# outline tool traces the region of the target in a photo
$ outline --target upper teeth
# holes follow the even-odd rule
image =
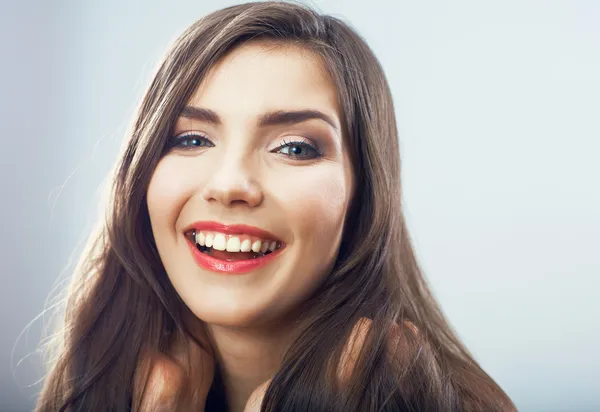
[[[211,247],[215,250],[233,252],[248,252],[252,251],[256,253],[264,253],[268,250],[273,251],[280,246],[277,241],[267,240],[260,239],[244,235],[227,235],[216,232],[195,232],[195,242],[201,246]]]

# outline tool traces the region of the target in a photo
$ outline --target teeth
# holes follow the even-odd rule
[[[242,252],[250,252],[251,250],[251,241],[250,239],[246,239],[241,243],[240,250]]]
[[[200,246],[211,248],[219,251],[238,252],[248,252],[252,251],[262,255],[276,250],[281,247],[278,241],[273,241],[257,239],[253,240],[249,237],[244,235],[236,236],[224,235],[226,234],[215,232],[210,233],[202,232],[194,232],[192,235],[196,243]]]
[[[224,251],[226,248],[227,241],[224,234],[216,234],[213,241],[213,249],[221,251]]]
[[[267,241],[263,242],[260,250],[261,253],[265,253],[268,250],[269,246],[269,242],[265,242]]]
[[[241,247],[240,244],[240,239],[237,237],[231,237],[227,242],[226,246],[226,250],[229,252],[240,252]]]

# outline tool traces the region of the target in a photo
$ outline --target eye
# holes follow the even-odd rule
[[[313,144],[303,141],[293,141],[287,142],[284,140],[282,145],[272,151],[273,152],[280,153],[288,157],[296,159],[309,160],[317,158],[322,156],[322,155],[317,146]]]
[[[214,144],[205,136],[196,132],[187,132],[182,134],[172,137],[169,145],[169,149],[192,150],[196,148],[207,147],[214,147]]]

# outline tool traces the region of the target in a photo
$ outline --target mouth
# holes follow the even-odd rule
[[[242,225],[227,226],[209,222],[205,224],[197,224],[187,229],[184,234],[196,263],[203,268],[217,272],[233,274],[247,273],[265,265],[274,260],[285,249],[285,244],[270,233],[256,228]]]
[[[252,260],[262,258],[271,254],[283,247],[283,243],[279,240],[263,239],[254,236],[242,235],[230,235],[222,233],[210,231],[199,231],[192,229],[185,233],[186,238],[200,253],[223,261],[232,262],[246,260]]]

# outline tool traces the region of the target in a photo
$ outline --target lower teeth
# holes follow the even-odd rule
[[[210,256],[211,256],[214,249],[211,247],[201,246],[197,244],[196,245],[196,246],[200,252],[204,253]],[[259,258],[267,255],[272,252],[269,250],[263,253],[258,253],[254,252],[254,256],[251,258],[254,259]]]

